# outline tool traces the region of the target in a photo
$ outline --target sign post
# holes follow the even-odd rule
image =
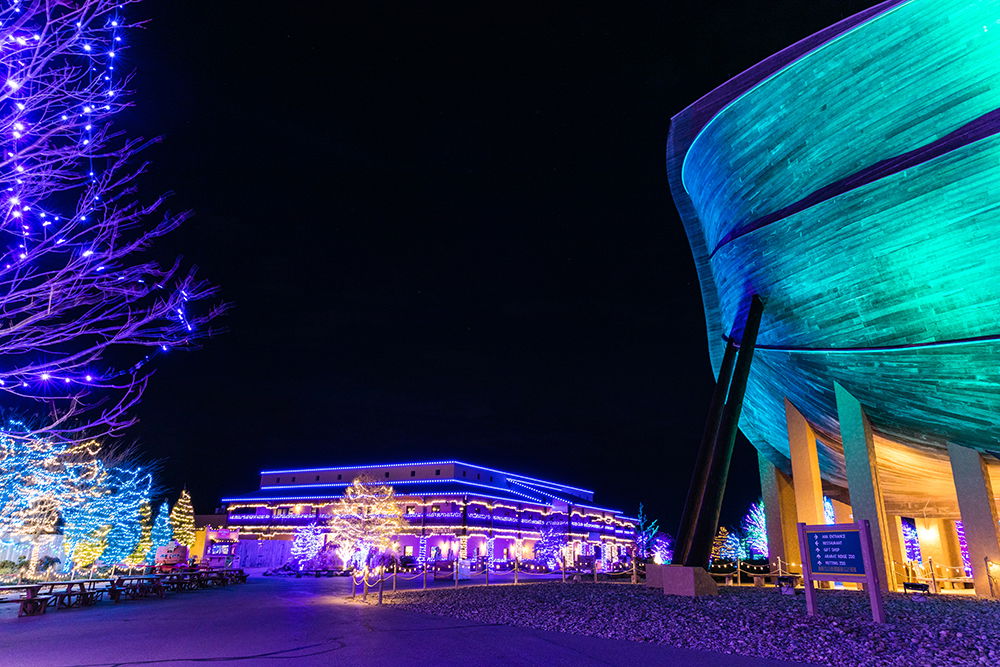
[[[885,623],[883,604],[874,558],[870,528],[867,519],[854,523],[822,525],[797,524],[808,615],[816,615],[816,591],[813,586],[813,581],[833,581],[862,583],[868,592],[874,621],[878,623]]]

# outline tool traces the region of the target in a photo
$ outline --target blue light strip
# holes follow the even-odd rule
[[[344,496],[320,495],[312,496],[297,496],[258,498],[245,497],[227,498],[222,498],[220,502],[227,503],[231,502],[250,503],[264,503],[276,501],[311,500],[340,499]],[[425,494],[403,494],[398,497],[416,497],[420,495],[433,496],[465,496],[470,494],[463,492],[434,492]],[[486,494],[476,493],[474,498],[486,498],[503,501],[509,503],[519,501],[509,498],[504,498]],[[550,507],[542,501],[531,499],[529,502],[547,509]]]
[[[415,462],[405,463],[375,464],[355,466],[322,467],[299,469],[271,470],[260,471],[260,475],[271,474],[316,472],[346,470],[358,470],[378,468],[408,467],[442,465],[461,465],[503,475],[508,477],[550,485],[554,488],[567,489],[592,494],[593,490],[561,484],[473,464],[455,460],[448,461]]]
[[[397,485],[412,484],[444,484],[455,483],[478,487],[504,491],[533,501],[539,501],[539,499],[517,491],[496,486],[479,483],[461,479],[431,480],[425,480],[413,479],[415,480],[390,481],[374,481],[364,485],[367,486],[379,486],[386,485],[394,487]],[[339,483],[315,484],[289,485],[269,485],[259,487],[263,489],[298,488],[310,488],[343,487],[350,486],[350,483],[338,482]]]
[[[560,497],[542,490],[538,490],[539,492],[549,496],[554,499],[559,500],[575,507],[580,507],[584,508],[610,512],[614,514],[621,514],[621,511],[614,509],[588,505],[572,500]],[[531,486],[512,480],[516,483],[527,488],[532,488]]]

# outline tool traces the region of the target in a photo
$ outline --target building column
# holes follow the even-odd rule
[[[780,470],[762,453],[758,451],[758,462],[762,493],[765,510],[769,560],[772,570],[777,570],[779,557],[785,570],[789,561],[796,562],[800,559],[797,539],[795,498],[791,479]]]
[[[822,486],[815,433],[801,413],[786,399],[785,404],[786,419],[789,441],[796,514],[798,521],[810,525],[825,524]]]
[[[1000,599],[1000,538],[998,534],[997,514],[991,482],[984,458],[978,451],[949,443],[948,450],[949,455],[977,596]],[[987,569],[986,559],[997,564],[991,571]]]
[[[877,463],[871,426],[860,402],[839,383],[835,383],[836,400],[845,460],[850,501],[855,521],[867,520],[870,526],[875,558],[880,584],[884,591],[895,591],[895,580],[890,560],[891,548],[887,531],[892,528],[888,523],[878,477]]]

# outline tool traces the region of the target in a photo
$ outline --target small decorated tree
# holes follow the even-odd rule
[[[752,503],[742,522],[742,528],[750,558],[760,558],[767,559],[768,553],[766,515],[763,500]]]
[[[728,540],[729,532],[725,526],[720,526],[717,534],[713,539],[710,555],[710,562],[714,562],[720,560],[724,560],[723,551]]]
[[[560,560],[560,553],[565,544],[563,537],[554,526],[544,526],[541,531],[540,539],[534,544],[534,558],[552,569]]]
[[[178,500],[170,511],[170,520],[173,530],[173,539],[183,546],[190,548],[194,546],[195,540],[195,528],[194,513],[189,494],[185,487],[182,491]]]
[[[638,519],[634,541],[636,557],[644,559],[652,557],[656,540],[659,533],[659,529],[658,520],[651,520],[645,513],[643,504],[640,503],[637,519]]]
[[[147,560],[151,563],[155,562],[156,551],[158,547],[168,546],[173,538],[173,530],[170,519],[169,507],[167,502],[163,500],[157,513],[151,532],[151,545]]]
[[[315,558],[320,551],[323,545],[321,529],[314,523],[310,523],[309,525],[300,527],[295,530],[293,542],[291,549],[292,560],[294,565],[298,569],[302,569],[302,564]]]

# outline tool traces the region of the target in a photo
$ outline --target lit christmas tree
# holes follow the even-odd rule
[[[636,530],[634,541],[635,550],[638,558],[648,558],[652,555],[656,538],[659,531],[658,520],[650,520],[645,513],[643,504],[640,503],[637,519]]]
[[[170,521],[173,528],[173,539],[180,544],[189,548],[193,547],[195,542],[195,528],[194,513],[189,494],[185,488],[181,493],[179,498],[170,512]]]
[[[377,484],[358,478],[345,489],[344,496],[335,503],[329,525],[332,530],[332,541],[338,546],[338,554],[343,562],[360,568],[372,566],[391,551],[393,544],[392,537],[400,532],[403,525],[403,513],[396,500],[391,486]]]
[[[293,542],[291,548],[291,554],[296,565],[301,570],[301,564],[316,557],[323,545],[321,529],[314,523],[310,523],[309,525],[300,527],[295,530]]]
[[[726,547],[729,535],[729,531],[724,526],[720,526],[717,534],[713,539],[710,555],[710,562],[712,562],[725,559],[723,552]]]
[[[80,0],[61,2],[14,2],[0,8],[0,62],[3,72],[0,119],[0,185],[4,194],[0,221],[6,234],[0,248],[0,308],[5,322],[0,331],[0,391],[8,393],[8,403],[32,398],[49,404],[56,417],[39,428],[71,441],[117,432],[132,422],[130,415],[149,377],[149,363],[157,353],[190,346],[209,333],[205,326],[221,311],[220,307],[201,308],[199,303],[214,297],[216,290],[174,262],[161,265],[144,254],[149,247],[184,221],[186,215],[161,214],[162,197],[143,202],[136,196],[136,182],[144,167],[135,157],[149,142],[127,137],[111,128],[111,118],[130,103],[122,87],[129,77],[125,56],[126,21],[120,0]],[[107,366],[112,359],[123,362],[118,369]]]
[[[152,545],[151,530],[152,532],[152,512],[150,503],[148,501],[141,504],[139,515],[139,522],[141,529],[139,542],[135,547],[130,555],[124,559],[124,563],[131,566],[141,565],[146,562],[147,555]]]
[[[767,532],[766,517],[763,501],[752,503],[742,522],[742,528],[750,558],[768,558]]]
[[[922,562],[922,556],[919,538],[914,519],[902,516],[901,521],[903,542],[906,558],[909,561]]]
[[[824,520],[825,524],[836,524],[836,515],[832,500],[828,496],[823,496]]]
[[[163,501],[160,506],[155,518],[151,532],[151,545],[147,560],[150,564],[155,562],[156,550],[159,547],[168,546],[171,542],[173,538],[173,529],[171,524],[169,507],[166,501]]]
[[[552,568],[561,560],[561,550],[565,545],[565,541],[559,531],[553,526],[543,526],[539,540],[535,542],[533,549],[534,555],[534,559]]]

